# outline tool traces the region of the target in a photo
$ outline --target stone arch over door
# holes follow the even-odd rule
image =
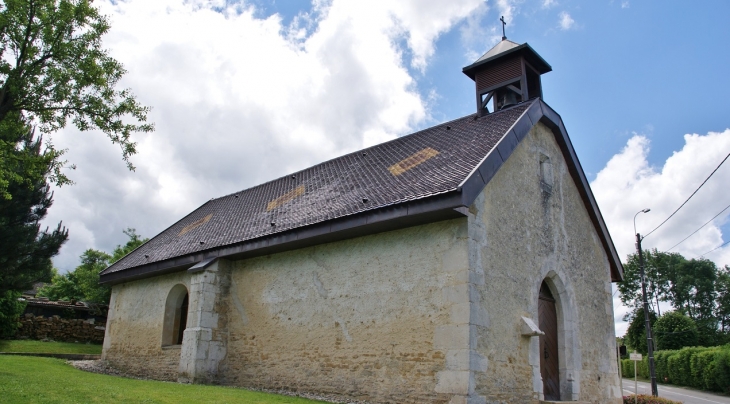
[[[538,321],[540,321],[539,308],[541,301],[549,304],[550,296],[554,301],[554,321],[557,325],[554,336],[557,340],[555,344],[557,351],[557,369],[558,397],[552,400],[575,401],[579,400],[580,392],[580,379],[581,357],[578,338],[577,317],[574,294],[570,285],[567,281],[565,276],[554,270],[550,270],[536,287],[538,308]],[[540,364],[541,368],[545,355],[543,340],[541,336],[539,346]],[[539,392],[544,394],[546,390],[545,381],[543,379],[543,389]],[[546,288],[542,294],[540,292],[541,288]],[[547,298],[540,299],[541,294]],[[548,356],[553,355],[548,350]],[[542,323],[540,327],[542,331]]]
[[[176,284],[170,291],[166,300],[163,323],[162,342],[162,346],[169,346],[182,344],[183,333],[186,327],[187,321],[189,296],[187,288],[181,284]]]

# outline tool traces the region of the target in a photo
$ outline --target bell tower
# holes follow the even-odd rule
[[[463,73],[475,81],[477,109],[478,115],[482,116],[490,113],[489,102],[493,100],[491,112],[498,111],[506,107],[537,97],[542,97],[541,75],[552,70],[551,66],[536,52],[526,43],[520,45],[507,39],[504,35],[501,41],[472,64],[463,68]]]

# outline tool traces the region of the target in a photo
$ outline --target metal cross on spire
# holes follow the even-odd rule
[[[503,33],[502,40],[506,40],[507,38],[505,33],[505,29],[506,23],[503,16],[501,16],[500,20],[502,23],[503,27]]]

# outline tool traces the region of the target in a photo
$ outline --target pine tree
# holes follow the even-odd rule
[[[11,198],[0,198],[0,297],[8,291],[20,291],[29,289],[35,282],[50,281],[52,273],[51,257],[55,256],[68,237],[68,232],[60,223],[52,232],[47,228],[41,232],[40,222],[46,215],[53,202],[53,195],[48,184],[48,178],[57,163],[59,154],[51,148],[44,149],[41,138],[34,136],[33,130],[20,119],[5,119],[0,125],[0,143],[4,144],[3,165],[11,174],[8,188]]]

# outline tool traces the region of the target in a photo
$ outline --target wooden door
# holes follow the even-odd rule
[[[540,366],[545,400],[560,400],[560,391],[558,353],[558,338],[557,315],[555,301],[546,283],[543,281],[540,291],[538,305],[539,328],[546,334],[539,337],[540,343]]]

